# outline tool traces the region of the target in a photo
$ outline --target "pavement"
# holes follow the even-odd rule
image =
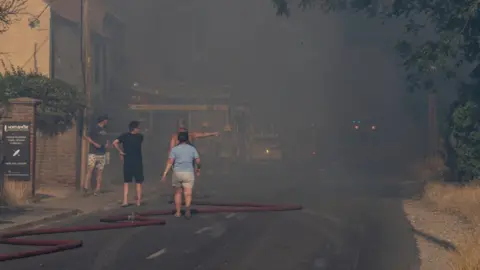
[[[405,188],[406,177],[384,160],[361,160],[361,162],[338,162],[313,166],[294,166],[286,163],[279,167],[259,166],[250,166],[237,169],[227,174],[202,176],[196,183],[197,200],[266,203],[270,204],[295,203],[304,205],[304,210],[287,212],[203,214],[195,215],[190,221],[183,218],[163,217],[168,221],[165,226],[53,235],[33,236],[39,239],[82,239],[85,245],[78,249],[54,254],[0,263],[2,269],[15,270],[45,269],[92,270],[154,269],[187,270],[201,269],[212,270],[235,270],[262,269],[291,270],[314,269],[359,270],[419,270],[419,256],[411,227],[403,212],[402,201],[417,195],[418,188]],[[99,219],[106,215],[161,209],[171,209],[166,197],[157,194],[168,194],[169,188],[160,186],[146,205],[139,208],[125,209],[114,208],[74,217],[48,226],[57,227],[99,224]],[[26,247],[0,245],[0,253],[8,253],[30,249]]]
[[[123,195],[123,185],[106,185],[103,193],[98,196],[91,195],[86,197],[80,192],[71,187],[60,187],[42,186],[37,191],[36,200],[27,205],[18,207],[0,206],[0,232],[15,230],[38,226],[46,223],[59,221],[73,216],[89,214],[98,211],[107,211],[111,209],[119,208]],[[157,195],[160,184],[151,182],[146,185],[145,190],[144,199],[148,201],[149,197],[153,194]],[[133,192],[130,197],[134,198]]]

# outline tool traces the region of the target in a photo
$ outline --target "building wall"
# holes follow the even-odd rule
[[[96,108],[107,114],[115,115],[115,119],[127,119],[123,121],[116,120],[109,123],[109,130],[112,132],[119,132],[125,130],[126,125],[131,116],[126,108],[126,104],[129,99],[131,82],[128,74],[129,65],[125,56],[125,26],[119,18],[114,14],[107,14],[104,20],[104,32],[109,40],[104,40],[106,47],[106,57],[102,63],[106,71],[104,75],[103,91],[98,99],[94,100]]]
[[[77,141],[78,136],[76,132],[77,128],[75,127],[63,134],[54,137],[44,136],[37,134],[36,174],[36,180],[38,185],[55,185],[59,184],[65,186],[76,186],[77,182],[77,156],[79,153]]]
[[[105,98],[109,98],[105,96],[106,88],[106,84],[107,79],[106,77],[107,73],[105,69],[106,62],[107,58],[103,58],[106,53],[107,44],[108,40],[103,38],[98,35],[93,35],[92,44],[92,93],[93,105],[99,105],[94,107],[102,107],[105,103]],[[102,114],[107,112],[100,111]]]
[[[0,36],[0,60],[4,61],[7,66],[11,65],[18,66],[30,71],[36,71],[51,77],[62,80],[77,87],[78,91],[83,91],[81,66],[80,12],[80,1],[74,0],[51,1],[47,0],[29,0],[25,14],[20,16],[21,20],[11,26],[9,30]],[[75,186],[78,182],[81,142],[80,131],[75,125],[74,128],[63,134],[53,137],[38,134],[37,141],[36,170],[36,180],[38,185],[60,185]],[[92,69],[95,63],[100,63],[100,78],[92,78],[94,97],[101,98],[106,86],[108,71],[102,72],[105,59],[102,54],[105,50],[101,49],[99,54],[92,51]],[[92,32],[104,36],[102,23],[107,11],[100,1],[94,1],[91,10],[91,22]],[[39,21],[39,26],[34,28],[29,27],[29,20],[36,17]],[[4,68],[0,66],[0,73]],[[107,39],[99,39],[103,42]]]
[[[53,137],[39,135],[37,138],[37,183],[49,185],[54,185],[59,184],[69,186],[75,186],[77,183],[77,166],[80,153],[80,134],[76,125],[70,130],[57,136]],[[79,25],[68,20],[52,11],[51,19],[52,17],[52,52],[51,56],[52,62],[52,71],[51,76],[69,83],[75,86],[80,91],[83,89],[80,54],[80,46],[81,42]]]
[[[81,59],[81,36],[80,25],[70,21],[60,16],[54,12],[52,12],[52,62],[53,72],[52,77],[69,83],[81,91],[83,88],[83,79]]]
[[[44,184],[59,184],[69,186],[74,186],[79,183],[80,161],[81,155],[80,151],[81,147],[81,130],[75,125],[72,129],[60,135],[53,137],[39,136],[37,140],[37,182]],[[81,30],[79,24],[65,14],[64,10],[58,13],[54,9],[52,12],[52,77],[62,80],[77,87],[81,92],[84,89],[81,59]],[[91,60],[92,76],[92,99],[94,107],[93,110],[94,115],[105,112],[104,107],[106,102],[102,98],[107,86],[107,77],[110,73],[106,64],[109,59],[103,55],[110,53],[104,49],[109,40],[95,32],[95,27],[92,32]]]
[[[47,75],[50,73],[50,32],[50,13],[48,7],[45,11],[46,5],[45,1],[40,0],[29,0],[27,7],[23,14],[19,15],[20,21],[14,23],[7,32],[0,35],[0,59],[4,61],[6,65],[20,66],[27,70],[37,71]],[[28,20],[33,18],[37,15],[40,23],[37,28],[30,28]],[[0,72],[3,71],[3,66],[0,66]]]

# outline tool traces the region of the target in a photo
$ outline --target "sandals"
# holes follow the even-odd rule
[[[192,216],[190,211],[185,211],[185,215],[184,215],[187,220],[191,219]],[[181,213],[176,213],[173,215],[177,218],[178,218],[182,216]]]
[[[185,217],[187,220],[191,219],[192,216],[190,208],[189,210],[188,208],[185,212]]]

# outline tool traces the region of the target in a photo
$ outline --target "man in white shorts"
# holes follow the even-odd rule
[[[100,116],[97,120],[97,124],[90,128],[88,132],[88,136],[86,138],[90,144],[90,151],[88,155],[88,162],[87,179],[81,179],[81,188],[83,188],[84,195],[87,195],[89,192],[89,188],[91,184],[93,171],[96,169],[96,187],[94,191],[94,195],[98,195],[101,191],[102,179],[103,172],[106,162],[106,152],[109,145],[109,141],[107,135],[106,126],[109,119],[107,115],[103,115],[105,116]]]
[[[174,199],[176,212],[175,213],[176,218],[181,216],[182,196],[182,191],[185,198],[185,217],[190,220],[191,214],[190,208],[192,200],[192,191],[195,179],[195,175],[200,176],[200,169],[201,165],[199,155],[195,147],[189,144],[189,136],[188,132],[178,132],[178,145],[172,148],[170,152],[166,167],[162,177],[162,182],[166,182],[166,177],[171,168],[173,167],[172,185],[175,191]]]

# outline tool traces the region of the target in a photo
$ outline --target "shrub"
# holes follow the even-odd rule
[[[4,106],[8,106],[8,100],[12,98],[24,97],[28,97],[40,100],[42,103],[38,106],[37,125],[38,130],[44,134],[51,135],[55,135],[66,131],[71,128],[78,114],[80,109],[84,108],[85,100],[83,93],[79,92],[76,88],[58,79],[51,79],[41,74],[34,72],[27,72],[19,68],[12,67],[8,69],[4,67],[6,71],[0,74],[0,101]]]

